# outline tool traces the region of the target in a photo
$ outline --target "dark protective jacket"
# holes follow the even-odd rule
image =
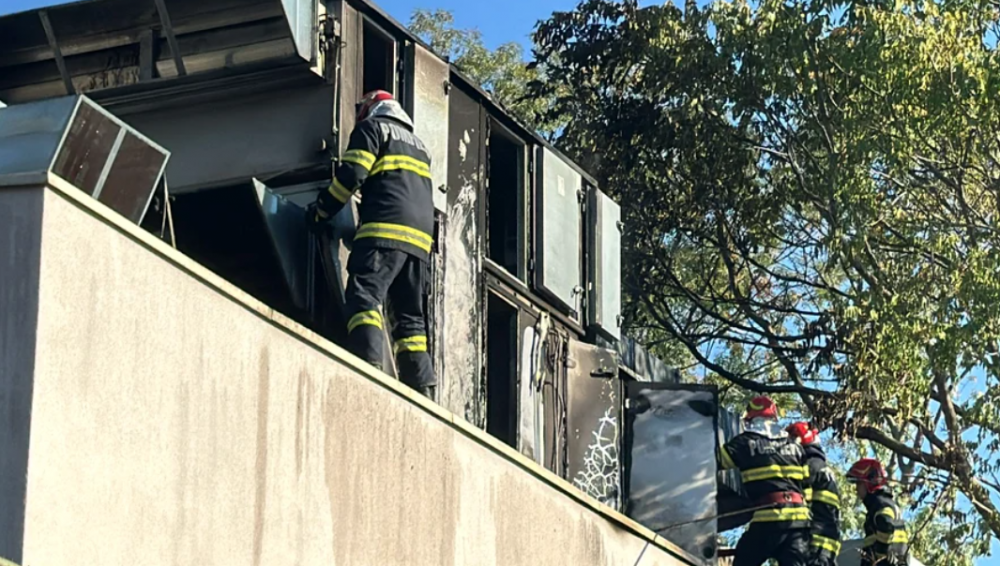
[[[415,134],[409,118],[396,102],[388,101],[373,107],[370,117],[360,122],[352,132],[348,147],[335,171],[334,179],[327,192],[320,193],[317,203],[322,215],[329,217],[335,216],[359,188],[362,192],[362,201],[359,210],[360,226],[355,236],[355,246],[369,246],[402,250],[426,261],[431,251],[434,215],[429,151]]]
[[[787,438],[773,438],[754,432],[743,432],[720,448],[719,461],[724,469],[739,469],[745,490],[754,507],[768,506],[754,512],[751,522],[777,529],[802,529],[810,527],[810,511],[804,495],[804,486],[807,472],[803,447]]]
[[[835,559],[839,553],[841,545],[840,518],[840,491],[832,471],[828,466],[824,450],[819,445],[808,445],[803,447],[809,472],[806,484],[806,498],[810,505],[812,516],[812,531],[811,545],[814,551],[825,553]]]
[[[909,540],[901,510],[888,490],[884,489],[868,495],[862,500],[867,510],[864,528],[866,537],[862,545],[862,566],[870,566],[876,564],[907,564]]]

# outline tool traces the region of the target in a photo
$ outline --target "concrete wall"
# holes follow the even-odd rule
[[[45,190],[38,282],[37,343],[29,330],[12,334],[7,312],[0,313],[3,351],[35,352],[22,553],[9,556],[25,566],[76,564],[206,565],[523,564],[673,565],[686,563],[668,542],[593,501],[478,430],[359,363],[353,357],[270,310],[54,178]],[[8,300],[7,288],[34,284],[17,271],[0,270],[0,301]],[[0,229],[0,262],[8,261],[3,252],[32,239],[19,231]],[[25,192],[0,188],[0,211],[25,204]],[[17,468],[0,459],[0,490],[6,493]],[[0,400],[24,388],[0,379]],[[12,449],[7,438],[0,435],[0,455]]]

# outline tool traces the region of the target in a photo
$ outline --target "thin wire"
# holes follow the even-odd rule
[[[165,214],[169,228],[171,240],[171,244],[175,249],[177,248],[172,211],[172,206],[170,202],[169,186],[166,177],[164,177]]]

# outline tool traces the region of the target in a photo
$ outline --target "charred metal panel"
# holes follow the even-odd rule
[[[567,452],[567,422],[566,418],[567,398],[567,370],[566,363],[569,345],[569,332],[553,322],[552,328],[542,340],[543,348],[540,355],[542,398],[541,408],[543,437],[541,452],[544,467],[561,477],[566,478]]]
[[[173,107],[130,114],[125,117],[127,121],[170,150],[173,156],[167,172],[173,194],[178,194],[198,189],[242,181],[255,177],[266,180],[277,175],[300,169],[328,165],[329,157],[321,148],[332,130],[333,86],[316,83],[311,86],[280,90],[183,107]]]
[[[540,210],[538,214],[539,224],[535,239],[538,264],[536,271],[536,285],[538,289],[557,301],[565,308],[579,314],[583,291],[581,267],[581,239],[583,183],[582,175],[548,148],[538,148],[537,166],[538,172],[537,193]]]
[[[718,395],[714,388],[704,387],[630,382],[625,384],[628,403],[626,414],[626,468],[628,472],[626,487],[626,514],[697,557],[703,558],[706,564],[714,563],[717,551],[716,492]]]
[[[620,337],[621,291],[621,241],[620,206],[598,189],[594,188],[589,193],[588,220],[589,266],[588,264],[589,281],[588,319],[591,326],[603,332],[606,336],[618,341]]]
[[[362,76],[363,66],[361,56],[363,22],[359,12],[346,2],[338,0],[334,5],[334,12],[342,19],[341,30],[341,48],[339,52],[340,78],[337,94],[339,98],[339,156],[346,151],[350,135],[355,125],[355,105],[362,95]]]
[[[307,309],[308,298],[310,254],[309,235],[304,222],[304,209],[272,191],[255,178],[254,185],[258,202],[263,219],[270,235],[270,243],[279,261],[293,302],[300,309]]]
[[[69,88],[78,92],[92,92],[144,83],[157,78],[170,78],[218,71],[237,72],[252,65],[271,67],[297,63],[302,75],[310,74],[311,63],[316,59],[318,0],[156,0],[102,0],[98,2],[75,2],[46,8],[44,12],[27,12],[0,18],[0,90],[9,100],[22,102],[61,95]],[[148,33],[152,29],[158,30],[155,36]]]
[[[445,356],[438,391],[440,404],[479,427],[485,427],[485,389],[483,363],[483,299],[479,205],[483,174],[485,118],[479,103],[456,88],[450,95],[449,114],[448,204],[446,230],[443,237],[445,254],[444,294]]]
[[[36,182],[50,172],[60,177],[135,223],[139,224],[159,183],[169,158],[169,153],[87,98],[80,96],[15,106],[0,113],[0,176],[12,182],[32,176]]]
[[[409,47],[412,52],[412,87],[406,90],[413,93],[412,112],[415,128],[415,132],[424,143],[430,153],[434,203],[437,210],[446,211],[447,203],[448,139],[449,132],[448,85],[450,74],[449,64],[422,46],[411,43]]]
[[[620,454],[620,437],[621,383],[617,376],[616,352],[570,339],[567,366],[568,407],[567,412],[568,435],[567,442],[567,478],[577,487],[600,502],[617,510],[621,509]]]
[[[540,465],[544,465],[544,441],[542,437],[544,420],[542,410],[541,372],[542,337],[547,334],[549,323],[548,318],[543,314],[541,318],[527,315],[522,311],[519,317],[519,334],[518,387],[518,451]]]
[[[444,367],[445,351],[447,347],[447,338],[445,332],[445,256],[441,242],[442,235],[446,233],[447,217],[438,211],[435,215],[435,249],[430,261],[431,265],[430,286],[428,299],[427,320],[432,360],[436,376],[440,379]]]

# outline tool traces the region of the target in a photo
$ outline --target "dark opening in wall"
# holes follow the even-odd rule
[[[172,209],[177,248],[196,261],[275,309],[294,318],[301,318],[303,314],[295,305],[282,273],[280,261],[273,249],[250,184],[231,187],[207,190],[187,194],[175,195]]]
[[[487,354],[487,432],[510,446],[516,446],[516,412],[517,354],[517,308],[490,292],[487,307],[487,327],[486,332]]]
[[[491,125],[488,149],[487,224],[488,258],[523,281],[525,277],[524,262],[524,176],[525,158],[524,145],[507,133],[495,123]]]
[[[383,90],[396,94],[395,79],[396,43],[394,39],[385,32],[370,22],[365,21],[363,28],[363,74],[362,78],[363,94],[375,90]]]

